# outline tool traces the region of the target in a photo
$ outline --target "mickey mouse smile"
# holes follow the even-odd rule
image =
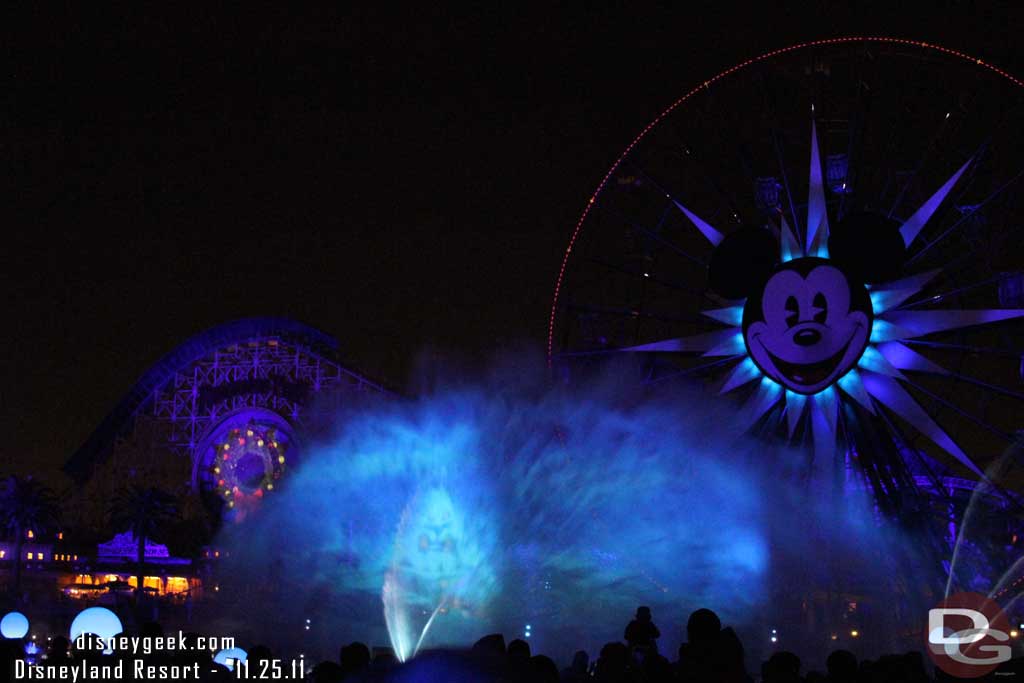
[[[743,326],[745,340],[750,357],[765,375],[797,393],[812,394],[822,391],[855,366],[868,343],[873,315],[870,300],[863,285],[856,284],[833,262],[823,258],[805,257],[782,264],[748,300],[745,306]]]
[[[810,363],[793,363],[785,361],[772,353],[757,339],[762,348],[774,366],[782,376],[789,380],[792,385],[799,385],[808,386],[817,385],[824,382],[830,378],[842,362],[852,342],[852,337],[840,350],[831,356],[821,361]]]

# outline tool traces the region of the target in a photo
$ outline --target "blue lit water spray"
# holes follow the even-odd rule
[[[1024,580],[1024,556],[1018,557],[993,581],[989,576],[972,573],[972,563],[961,558],[969,545],[979,557],[985,555],[973,545],[975,540],[982,540],[990,531],[975,519],[979,507],[984,507],[986,497],[1003,498],[1010,508],[1019,510],[1023,502],[1013,491],[998,488],[1011,478],[1010,473],[1016,466],[1024,449],[1024,440],[1019,438],[986,468],[984,479],[978,482],[972,492],[967,505],[955,529],[954,544],[950,559],[944,598],[959,590],[987,591],[988,597],[1003,602],[1004,609],[1008,610],[1019,601],[1022,594],[1018,587]],[[998,566],[1008,559],[1003,557],[984,557],[986,561]]]
[[[874,536],[866,511],[848,522],[817,496],[788,485],[777,460],[800,457],[736,438],[721,404],[709,404],[704,394],[649,397],[637,394],[635,378],[626,375],[566,388],[552,388],[547,381],[498,371],[488,382],[438,389],[415,400],[387,402],[339,415],[334,436],[307,451],[302,463],[258,518],[241,528],[230,524],[221,540],[230,547],[231,571],[267,582],[302,577],[275,611],[295,611],[296,623],[312,609],[330,634],[377,642],[386,637],[401,661],[425,647],[465,646],[488,632],[528,635],[536,648],[550,651],[590,648],[621,637],[621,627],[639,604],[650,605],[665,633],[682,633],[690,609],[712,606],[731,624],[742,623],[769,601],[770,555],[788,553],[800,563],[808,551],[800,524],[813,524],[849,538]]]

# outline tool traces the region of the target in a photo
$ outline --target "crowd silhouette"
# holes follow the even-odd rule
[[[387,651],[373,653],[364,643],[356,642],[341,646],[337,660],[324,660],[305,670],[305,680],[321,683],[403,682],[431,683],[903,683],[958,680],[937,669],[931,677],[919,652],[886,655],[873,660],[859,660],[853,653],[841,649],[828,654],[825,671],[803,671],[801,659],[790,651],[777,651],[761,664],[759,671],[748,671],[742,642],[732,627],[723,627],[718,616],[710,609],[698,609],[688,618],[685,641],[679,647],[674,662],[657,651],[660,634],[648,607],[640,607],[625,629],[623,641],[606,643],[593,662],[586,651],[577,651],[568,666],[560,670],[551,657],[532,653],[529,642],[517,639],[507,643],[501,634],[484,635],[468,650],[437,650],[424,652],[404,665]],[[146,664],[156,667],[140,677],[127,665],[122,680],[149,680],[163,672],[163,677],[210,681],[229,681],[244,678],[226,666],[214,662],[210,653],[199,649],[159,652],[145,656]],[[118,653],[103,655],[101,646],[77,647],[66,638],[55,636],[34,663],[45,666],[68,664],[111,665],[119,660]],[[249,648],[245,678],[288,677],[288,670],[273,675],[275,656],[267,646],[256,645]],[[15,660],[25,660],[25,641],[5,639],[0,644],[7,680],[15,680]],[[981,680],[1012,680],[1024,675],[1020,660],[1010,661]],[[140,626],[138,636],[162,637],[163,629],[153,621]]]

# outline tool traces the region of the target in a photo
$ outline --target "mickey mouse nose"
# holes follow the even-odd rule
[[[811,346],[817,343],[821,340],[821,333],[813,329],[805,329],[798,332],[794,335],[794,339],[795,343],[801,346]]]

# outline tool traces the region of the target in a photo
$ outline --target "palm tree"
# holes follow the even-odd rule
[[[177,508],[174,496],[155,487],[144,488],[133,486],[117,493],[111,503],[109,513],[112,527],[116,529],[127,529],[132,533],[137,544],[136,593],[137,603],[142,595],[146,541],[161,536],[177,516]]]
[[[16,597],[20,591],[23,543],[30,529],[34,534],[45,532],[56,526],[59,515],[59,511],[53,491],[31,477],[9,476],[0,487],[0,520],[9,532],[13,533],[15,541],[14,564],[14,574],[11,590]]]

